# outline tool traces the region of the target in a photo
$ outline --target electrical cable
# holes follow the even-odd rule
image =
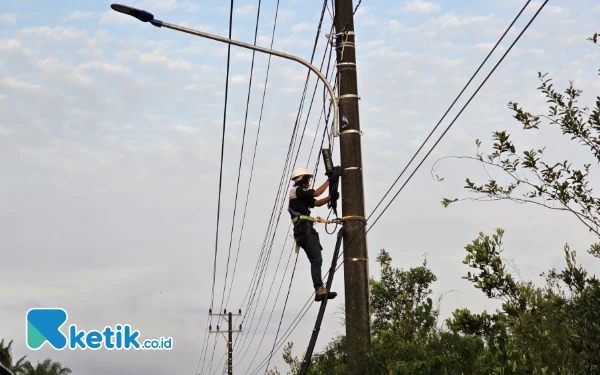
[[[393,202],[406,185],[412,178],[438,144],[460,116],[490,77],[502,62],[520,38],[533,22],[549,0],[545,0],[529,22],[513,42],[511,45],[479,86],[460,111],[431,148],[397,192],[372,224],[370,224],[370,228],[365,233],[363,237],[369,232]],[[343,260],[339,265],[343,264]]]
[[[261,106],[259,118],[253,158],[250,176],[250,180],[249,189],[251,184],[255,162],[256,153],[258,142],[260,130],[262,122],[263,113],[270,70],[272,56],[269,54],[264,86]],[[275,13],[271,44],[270,48],[272,49],[273,47],[278,14],[279,4],[279,0],[277,2]],[[250,286],[253,285],[257,270],[259,269],[259,265],[263,255],[261,251],[255,270],[251,279]],[[245,296],[240,306],[243,306],[249,293],[252,288],[248,288]],[[241,245],[241,234],[238,245],[238,249]],[[244,212],[244,217],[245,219],[247,204],[247,200],[246,205]],[[273,213],[276,206],[274,204]],[[237,324],[237,318],[236,321]],[[236,340],[237,343],[237,337]]]
[[[248,90],[245,113],[243,133],[238,170],[238,175],[237,179],[235,200],[231,232],[229,247],[231,250],[237,204],[237,201],[241,170],[247,125],[252,84],[256,51],[253,50],[250,70]],[[246,210],[249,197],[252,175],[251,173],[246,196],[244,214],[241,227],[238,247],[236,253],[235,263],[231,281],[225,305],[227,305],[229,301],[237,267],[238,260],[245,219]],[[261,5],[261,0],[258,0],[258,6],[255,31],[254,36],[254,44],[256,47]]]
[[[411,164],[433,134],[454,106],[471,83],[500,44],[524,11],[531,1],[532,0],[528,0],[520,11],[491,50],[475,72],[449,107],[433,129],[410,160],[404,169],[388,190],[369,216],[367,219],[368,221],[372,215],[378,208]]]
[[[256,51],[253,50],[249,77],[248,92],[247,97],[243,132],[239,163],[234,207],[231,230],[229,248],[229,252],[231,251],[232,241],[236,214],[239,186],[245,141],[250,100],[255,60]],[[252,175],[256,151],[256,145],[255,143],[254,155],[246,197],[243,217],[241,227],[239,240],[234,267],[225,305],[229,302],[237,268],[239,253],[244,226],[252,179]],[[256,46],[261,6],[261,0],[258,0],[256,22],[253,45]],[[223,294],[225,292],[227,281],[227,275],[229,267],[229,256],[228,258],[227,269],[225,277],[225,282],[223,290]],[[225,352],[216,368],[218,368],[226,356]],[[260,122],[258,128],[260,131]],[[258,132],[256,141],[258,141]]]
[[[254,334],[253,334],[252,338],[250,341],[246,350],[242,356],[242,358],[245,356],[248,350],[254,339],[254,335],[256,333],[256,329]],[[324,51],[323,60],[320,69],[322,71],[325,59],[327,56],[327,50]],[[273,309],[269,318],[269,320],[267,323],[267,328],[271,319],[272,313],[274,309],[276,302],[277,301],[279,297],[279,293],[278,292],[277,297],[277,298],[274,305],[273,304]],[[316,92],[317,86],[315,86],[315,91],[313,94],[313,100],[316,95]],[[263,311],[261,312],[261,316],[263,315],[266,305],[263,306]],[[326,74],[325,73],[326,77],[329,73],[328,71],[329,69],[329,65],[328,63],[328,68]],[[257,349],[257,354],[260,348],[261,344],[260,343]],[[330,51],[329,57],[331,58],[331,48]],[[301,148],[299,144],[298,149]],[[259,318],[259,323],[261,320],[261,318]],[[264,339],[264,334],[262,335],[263,339]],[[262,343],[263,340],[261,338],[261,343]],[[316,132],[315,134],[315,139],[316,137]],[[288,236],[287,238],[286,236],[286,242],[287,240]],[[258,325],[255,327],[258,328]],[[333,27],[332,25],[332,29],[333,31]],[[309,108],[309,112],[310,114],[310,110]],[[285,249],[285,245],[284,243],[284,247]],[[266,330],[265,328],[265,332],[266,334]],[[319,83],[318,81],[317,84]],[[306,129],[306,124],[305,127]],[[283,253],[283,248],[282,251]],[[268,296],[267,299],[268,301]],[[241,357],[240,360],[241,362]],[[256,353],[255,356],[256,357]]]
[[[370,226],[369,230],[366,231],[363,237],[363,239],[378,221],[380,217],[384,214],[391,204],[421,166],[440,141],[470,103],[483,86],[512,49],[516,43],[533,22],[544,7],[547,4],[548,0],[545,1],[519,35],[507,50],[495,66],[466,103],[461,110],[432,147],[404,184],[394,196],[390,202],[386,206],[383,211]],[[355,245],[346,255],[350,255],[357,245]],[[343,261],[337,266],[336,270],[340,268],[344,261]],[[306,310],[302,316],[303,317],[307,310]],[[271,358],[274,354],[270,354]],[[256,370],[252,373],[252,374],[256,373]],[[282,338],[281,342],[283,342]]]
[[[309,80],[311,72],[309,70],[307,77],[303,94],[294,128],[290,142],[290,146],[288,149],[288,155],[284,167],[284,171],[280,183],[280,187],[278,191],[278,197],[285,180],[286,172],[290,166],[289,164],[291,153],[295,147],[297,131],[299,124],[301,112],[303,107]],[[325,2],[322,11],[317,33],[314,44],[310,61],[312,64],[315,54],[322,23],[325,11]],[[269,247],[268,253],[266,258],[269,259],[276,231],[275,229],[272,236]],[[277,221],[278,223],[281,216],[284,200],[282,198]],[[265,268],[263,266],[259,279],[259,281]],[[254,314],[252,315],[252,322],[254,318]],[[260,291],[259,293],[259,301],[260,299]]]
[[[223,123],[222,132],[221,153],[220,168],[219,187],[218,200],[217,217],[215,241],[215,250],[213,270],[213,277],[210,309],[212,310],[214,306],[214,291],[216,279],[216,268],[218,249],[218,239],[220,216],[221,195],[222,187],[223,164],[224,156],[225,135],[226,125],[227,104],[228,100],[229,77],[230,69],[230,56],[231,46],[229,43],[228,46],[225,89]],[[232,29],[233,10],[234,0],[231,0],[230,6],[229,25],[229,39],[231,39]],[[210,316],[210,320],[212,323],[212,316]],[[213,348],[213,355],[214,353],[214,346]],[[212,364],[212,357],[211,362]]]

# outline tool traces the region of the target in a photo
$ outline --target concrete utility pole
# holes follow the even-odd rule
[[[354,9],[352,0],[335,0],[335,21],[339,96],[340,138],[342,177],[341,181],[342,197],[342,216],[354,216],[365,217],[361,140],[357,84],[355,40],[353,18]],[[366,371],[366,356],[370,348],[371,341],[370,336],[369,294],[368,283],[368,253],[365,232],[365,224],[359,220],[348,220],[344,225],[343,247],[344,255],[345,300],[347,357],[347,375],[363,375]]]
[[[211,309],[208,314],[212,316],[214,315],[224,317],[228,322],[228,337],[225,337],[224,332],[220,330],[219,326],[215,327],[218,329],[215,331],[212,330],[212,326],[209,327],[209,333],[220,333],[224,336],[227,341],[228,355],[228,360],[227,365],[228,375],[232,375],[233,371],[232,355],[233,351],[233,333],[237,333],[242,332],[242,327],[240,323],[239,330],[233,330],[233,316],[241,316],[241,309],[238,314],[227,313],[225,309],[223,314],[213,314]]]

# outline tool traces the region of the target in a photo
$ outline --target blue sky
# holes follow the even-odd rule
[[[4,1],[0,16],[0,229],[3,261],[0,265],[0,327],[5,337],[15,339],[15,352],[36,361],[51,357],[71,367],[75,373],[154,374],[195,374],[204,337],[211,294],[227,47],[223,44],[148,25],[110,10],[110,1]],[[499,203],[466,203],[443,210],[441,198],[461,196],[465,176],[486,177],[479,165],[445,160],[434,171],[446,180],[439,184],[429,175],[433,161],[445,156],[474,154],[476,137],[489,146],[491,131],[508,130],[522,147],[547,145],[549,157],[587,161],[582,150],[551,129],[523,134],[505,104],[515,100],[532,112],[546,111],[538,91],[537,71],[548,72],[562,88],[571,80],[584,91],[582,101],[590,105],[600,89],[597,73],[600,49],[584,39],[595,33],[600,9],[592,0],[550,2],[420,170],[369,235],[370,273],[377,276],[376,254],[385,247],[399,267],[419,266],[425,253],[438,279],[435,296],[447,293],[440,304],[443,318],[460,306],[478,310],[497,308],[461,278],[467,271],[463,265],[464,247],[481,232],[505,227],[507,257],[514,260],[524,278],[538,280],[539,272],[562,265],[562,247],[567,241],[593,273],[600,268],[583,251],[593,239],[572,218],[530,207]],[[391,1],[363,0],[356,16],[358,78],[367,210],[369,214],[524,3],[520,0],[448,1],[399,0]],[[293,62],[272,58],[237,270],[228,309],[238,310],[243,300],[264,240],[306,78],[306,69]],[[218,309],[231,239],[232,258],[237,252],[263,93],[268,57],[256,54],[235,227],[231,234],[237,174],[244,124],[251,52],[232,47],[215,304]],[[176,350],[158,353],[27,350],[23,321],[28,308],[39,306],[63,306],[77,325],[91,330],[126,321],[148,336],[173,336]],[[258,360],[267,355],[274,340],[293,265],[286,214],[279,221],[255,322],[246,329],[257,336],[244,342],[249,352],[236,367],[246,371],[256,351]],[[228,32],[229,2],[166,0],[146,0],[127,3],[152,12],[161,20],[225,36]],[[273,47],[309,60],[323,1],[281,0]],[[308,261],[301,252],[281,330],[286,330],[312,291]],[[298,157],[298,165],[313,167],[324,124],[319,119],[323,89],[319,86]],[[234,1],[233,38],[252,43],[256,19],[257,1]],[[448,123],[540,5],[539,1],[532,3],[443,125]],[[257,44],[270,46],[276,0],[262,1]],[[342,293],[329,308],[318,344],[343,331],[338,311],[343,304]],[[315,304],[289,338],[300,356],[317,312]],[[318,65],[323,57],[332,18],[326,12],[315,58]],[[335,239],[321,228],[325,263],[329,262]],[[304,127],[316,79],[311,78],[300,127]],[[215,358],[219,361],[226,349],[223,340],[217,342]],[[336,291],[343,291],[342,272],[333,283]],[[270,364],[283,367],[279,353]],[[339,164],[336,140],[333,160]]]

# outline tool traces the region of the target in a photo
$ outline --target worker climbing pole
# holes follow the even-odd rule
[[[339,198],[338,185],[340,174],[340,167],[333,167],[330,153],[323,151],[323,157],[326,167],[326,173],[328,180],[316,189],[310,188],[310,180],[314,177],[304,168],[296,168],[290,179],[295,183],[289,194],[289,205],[288,209],[294,228],[294,238],[296,242],[296,253],[300,247],[304,250],[311,264],[311,274],[315,295],[315,301],[322,301],[326,297],[331,300],[337,296],[337,292],[332,292],[324,286],[321,275],[322,259],[322,248],[318,232],[314,228],[314,222],[326,222],[319,218],[315,219],[311,217],[311,208],[320,207],[326,204],[334,211],[337,207],[336,203]],[[329,186],[329,193],[327,197],[317,200],[316,198],[322,195]]]
[[[313,227],[314,223],[340,224],[354,217],[337,218],[337,201],[339,197],[338,187],[341,174],[341,167],[333,165],[330,149],[322,149],[322,155],[325,167],[325,174],[329,179],[316,190],[308,188],[310,180],[313,176],[303,168],[296,169],[291,178],[295,183],[290,193],[290,204],[288,210],[292,216],[292,221],[294,225],[294,236],[297,242],[296,253],[300,247],[304,249],[311,263],[311,272],[315,290],[315,301],[322,301],[302,367],[300,374],[305,375],[309,368],[312,355],[318,336],[328,300],[336,297],[337,293],[330,291],[342,242],[344,227],[339,230],[326,285],[323,286],[321,275],[322,258],[321,253],[322,249],[317,232]],[[328,220],[317,217],[313,219],[310,215],[310,208],[323,206],[326,202],[336,217],[332,220]],[[322,194],[329,187],[329,196],[319,200],[314,199]]]

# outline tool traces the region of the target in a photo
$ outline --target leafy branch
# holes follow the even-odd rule
[[[478,184],[468,177],[464,188],[477,196],[473,197],[449,199],[445,197],[441,203],[445,208],[453,203],[467,200],[476,201],[490,201],[509,200],[521,204],[530,203],[554,210],[570,212],[591,232],[600,237],[600,198],[596,197],[590,183],[590,172],[591,164],[584,164],[582,168],[575,168],[569,160],[550,162],[543,161],[545,148],[519,151],[506,131],[497,131],[492,134],[493,143],[491,152],[482,152],[482,142],[477,139],[475,156],[452,156],[439,159],[432,168],[432,172],[439,161],[450,158],[471,160],[481,164],[488,177],[487,181]],[[557,127],[566,135],[587,149],[594,158],[595,163],[600,163],[600,97],[596,98],[595,105],[591,110],[578,104],[582,91],[575,88],[572,80],[562,94],[556,91],[551,79],[547,79],[547,74],[538,73],[541,84],[537,89],[543,93],[549,106],[548,113],[535,115],[525,110],[516,102],[508,102],[508,107],[513,113],[513,118],[520,122],[524,130],[538,130],[545,125]],[[496,170],[508,178],[509,182],[504,184],[490,174],[490,170]],[[589,252],[600,257],[600,245],[593,245]],[[595,34],[591,41],[597,42],[598,35]],[[435,174],[437,181],[444,180]]]

